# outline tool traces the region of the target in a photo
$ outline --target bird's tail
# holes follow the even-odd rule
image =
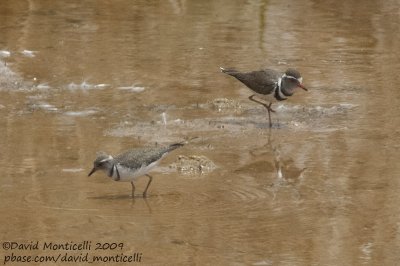
[[[238,72],[236,69],[232,68],[226,68],[220,67],[221,72],[231,75],[234,74]]]
[[[188,143],[194,139],[198,138],[199,137],[195,137],[191,138],[181,142],[172,144],[168,146],[168,152],[169,152],[183,146]]]
[[[167,151],[169,152],[185,145],[185,143],[176,143],[172,144],[169,146],[168,147]]]

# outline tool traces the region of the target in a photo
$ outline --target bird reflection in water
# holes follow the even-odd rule
[[[270,131],[269,132],[267,143],[263,146],[252,150],[250,153],[253,163],[244,166],[237,170],[240,172],[246,172],[256,177],[261,174],[260,178],[265,181],[265,174],[272,173],[273,178],[270,183],[266,184],[265,186],[273,195],[273,199],[275,199],[279,191],[283,188],[290,188],[293,193],[292,196],[297,199],[301,198],[298,189],[303,179],[303,175],[306,169],[297,166],[293,158],[282,154],[281,150],[282,150],[281,143],[275,144]]]

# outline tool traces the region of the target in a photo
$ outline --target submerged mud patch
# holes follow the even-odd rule
[[[218,112],[225,111],[233,111],[236,113],[241,113],[243,108],[242,104],[239,101],[225,98],[216,98],[206,102],[208,103],[204,105],[204,104],[200,106],[207,107],[209,107],[218,111]]]
[[[23,85],[23,79],[16,73],[9,68],[5,62],[5,61],[0,60],[0,91],[3,90],[15,90],[20,89]]]
[[[216,100],[216,103],[228,104],[234,109],[226,109],[226,112],[221,112],[212,105],[208,105],[208,113],[199,113],[189,105],[187,108],[179,108],[171,106],[161,114],[154,114],[152,119],[148,121],[123,121],[113,128],[106,130],[105,134],[110,136],[121,137],[134,136],[154,141],[167,142],[179,138],[204,134],[215,135],[219,135],[226,131],[232,134],[246,134],[250,131],[259,130],[269,130],[268,117],[264,108],[259,107],[255,108],[247,105],[240,105],[236,102]],[[345,128],[345,124],[347,113],[357,106],[349,104],[337,104],[339,105],[319,106],[303,106],[279,105],[275,107],[276,112],[272,116],[272,125],[273,129],[277,129],[309,131],[331,131]],[[236,107],[243,111],[241,114],[234,113]],[[214,110],[219,112],[217,117]],[[196,118],[196,114],[203,117]],[[186,119],[184,117],[195,117]],[[335,123],[331,123],[334,118]]]
[[[169,167],[175,168],[179,171],[185,174],[191,174],[189,175],[198,174],[206,174],[212,171],[216,168],[216,166],[213,161],[212,161],[208,158],[206,156],[200,155],[192,155],[188,156],[180,155],[175,163],[174,163]]]

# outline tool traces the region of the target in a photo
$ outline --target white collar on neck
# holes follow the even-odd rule
[[[280,87],[281,89],[282,79],[285,75],[284,73],[284,76],[280,77],[278,80],[277,85],[279,89]]]

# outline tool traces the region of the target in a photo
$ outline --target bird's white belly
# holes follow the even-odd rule
[[[145,166],[140,167],[142,168],[137,169],[133,169],[121,166],[122,165],[116,164],[115,166],[118,170],[117,172],[114,168],[112,179],[116,181],[125,182],[129,182],[137,180],[140,177],[146,174],[159,163],[157,161]],[[118,174],[119,172],[119,177],[120,179],[118,181]]]

